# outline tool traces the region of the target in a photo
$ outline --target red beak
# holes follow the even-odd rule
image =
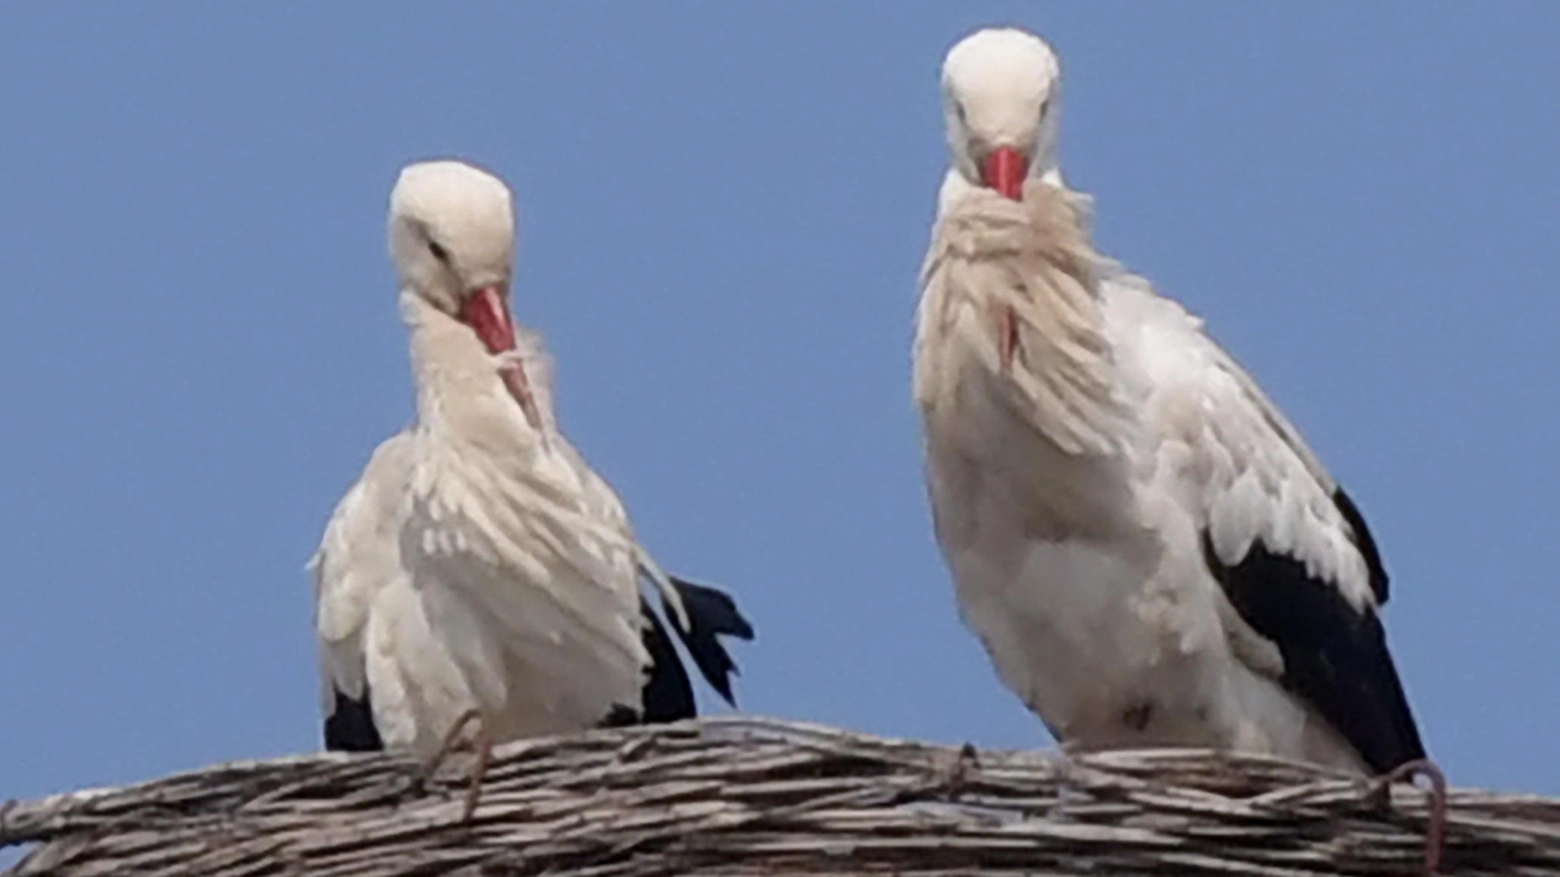
[[[469,295],[461,306],[460,319],[469,325],[491,354],[495,354],[514,349],[516,345],[514,329],[503,288],[495,285],[481,288]]]
[[[1028,162],[1016,148],[1004,146],[994,150],[986,159],[982,168],[982,180],[985,185],[1012,200],[1022,200],[1023,183],[1027,175]]]
[[[498,354],[515,349],[517,345],[515,331],[503,287],[494,285],[481,288],[469,295],[461,305],[459,319],[469,325],[491,354]],[[518,361],[502,366],[499,372],[500,377],[511,396],[516,400],[533,429],[541,429],[540,414],[525,371]]]

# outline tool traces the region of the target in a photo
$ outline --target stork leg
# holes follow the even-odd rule
[[[1401,764],[1380,778],[1372,796],[1378,798],[1380,805],[1391,806],[1391,788],[1394,783],[1406,781],[1417,785],[1414,781],[1423,776],[1430,782],[1431,809],[1426,829],[1426,843],[1424,856],[1423,877],[1436,877],[1440,871],[1440,866],[1444,853],[1448,814],[1448,794],[1445,776],[1438,766],[1428,759],[1419,759]]]
[[[479,802],[482,784],[492,756],[492,740],[485,722],[479,722],[473,742],[476,752],[476,760],[470,775],[470,782],[462,812],[462,822],[471,822]]]
[[[462,811],[462,822],[470,822],[479,803],[481,786],[491,759],[492,741],[486,721],[479,710],[471,709],[461,714],[447,732],[435,757],[423,770],[422,776],[425,781],[432,778],[442,765],[464,740],[463,734],[469,726],[475,725],[476,729],[470,740],[476,759],[469,776],[469,785]]]

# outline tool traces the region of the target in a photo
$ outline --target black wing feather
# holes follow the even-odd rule
[[[1280,684],[1313,706],[1359,753],[1372,770],[1385,773],[1403,763],[1425,757],[1422,743],[1376,613],[1369,609],[1357,611],[1334,585],[1310,576],[1302,560],[1272,552],[1259,539],[1239,562],[1229,565],[1220,560],[1206,531],[1202,543],[1206,562],[1235,610],[1258,634],[1276,643],[1284,662]]]
[[[642,724],[666,723],[694,717],[697,713],[691,681],[659,617],[642,597],[642,612],[646,619],[643,641],[651,659],[649,674],[642,691]]]
[[[736,606],[734,599],[727,593],[715,588],[694,583],[674,576],[670,581],[681,597],[689,619],[690,630],[683,630],[677,625],[675,613],[669,613],[683,642],[703,676],[728,704],[735,706],[730,677],[738,674],[737,666],[717,636],[725,635],[752,641],[755,630]]]
[[[333,710],[324,722],[324,738],[326,749],[332,751],[366,752],[383,750],[384,746],[374,721],[370,701],[370,694],[365,682],[362,698],[353,699],[338,689],[333,688],[334,698]]]
[[[1362,513],[1341,486],[1335,488],[1333,496],[1334,504],[1354,534],[1354,541],[1367,566],[1369,585],[1379,606],[1385,605],[1389,596],[1389,581],[1378,547],[1365,522]]]

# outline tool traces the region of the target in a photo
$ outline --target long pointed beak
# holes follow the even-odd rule
[[[477,290],[469,295],[461,306],[459,318],[471,327],[490,353],[495,354],[514,349],[516,345],[516,338],[504,288],[498,285],[491,285]]]
[[[1004,146],[992,151],[987,157],[981,169],[983,183],[1007,198],[1017,201],[1022,200],[1023,184],[1028,172],[1028,162],[1018,150],[1012,147]]]
[[[531,428],[539,431],[542,427],[541,415],[527,375],[523,367],[517,363],[500,371],[500,377],[506,389],[518,404]]]
[[[506,289],[498,284],[480,288],[469,295],[461,306],[459,318],[469,325],[491,354],[496,355],[515,350],[517,342],[513,321],[507,303]],[[542,426],[540,412],[523,364],[517,359],[500,366],[499,375],[505,387],[519,405],[532,428],[540,430]]]

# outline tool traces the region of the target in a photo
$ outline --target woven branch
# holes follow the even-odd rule
[[[90,791],[7,805],[0,820],[0,846],[38,843],[12,873],[21,875],[234,877],[268,875],[540,875],[605,877],[686,874],[765,875],[927,874],[1158,875],[1408,875],[1420,873],[1430,796],[1413,785],[1398,785],[1385,803],[1369,783],[1273,759],[1181,750],[1122,752],[1078,756],[960,749],[868,736],[817,726],[740,717],[518,742],[497,749],[471,823],[460,821],[470,758],[452,759],[424,783],[416,763],[400,756],[328,754],[222,765],[131,787]],[[1560,875],[1560,800],[1452,790],[1443,875]]]

